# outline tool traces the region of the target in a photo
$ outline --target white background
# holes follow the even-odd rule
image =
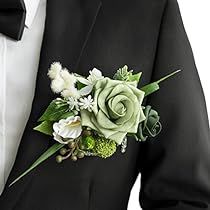
[[[178,0],[183,20],[194,54],[196,63],[201,80],[205,95],[206,99],[207,106],[209,117],[210,115],[210,51],[210,0],[202,0],[198,1],[194,0]],[[139,201],[138,202],[139,197],[140,183],[140,176],[136,182],[131,194],[128,210],[140,210]]]

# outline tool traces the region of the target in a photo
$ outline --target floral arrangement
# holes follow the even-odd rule
[[[106,159],[112,156],[120,146],[122,154],[126,151],[128,136],[133,136],[138,141],[144,141],[149,137],[154,137],[159,134],[162,128],[159,115],[150,105],[144,106],[142,104],[145,97],[159,90],[159,83],[179,72],[178,70],[164,77],[159,80],[142,87],[138,88],[142,73],[133,74],[133,70],[129,70],[127,65],[121,68],[113,75],[113,79],[103,76],[101,71],[95,68],[89,72],[89,77],[84,77],[75,73],[71,73],[59,63],[55,61],[51,66],[47,74],[51,80],[51,88],[53,92],[59,96],[52,101],[42,116],[38,119],[39,125],[33,129],[44,134],[52,136],[54,144],[32,164],[30,168],[15,180],[11,185],[24,176],[48,158],[58,152],[56,159],[58,163],[70,158],[73,162],[88,156],[95,156]]]

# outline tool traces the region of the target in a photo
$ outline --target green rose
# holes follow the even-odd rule
[[[145,117],[141,106],[144,96],[144,92],[138,89],[136,82],[128,82],[122,81],[112,80],[108,78],[103,78],[105,79],[98,80],[94,88],[94,105],[92,113],[86,110],[81,110],[81,117],[83,126],[87,126],[98,132],[108,139],[113,140],[120,145],[127,133],[137,133],[139,123],[145,120]]]

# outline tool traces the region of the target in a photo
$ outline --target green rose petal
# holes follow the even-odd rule
[[[110,119],[106,117],[104,113],[100,110],[99,111],[96,117],[98,124],[102,127],[108,129],[116,129],[117,127],[117,125],[110,120]]]
[[[100,88],[96,90],[95,89],[94,100],[94,101],[98,101],[98,96],[102,89]],[[94,103],[93,108],[92,110],[95,115],[98,113],[98,104],[96,103]]]
[[[145,118],[141,105],[144,97],[144,92],[135,87],[133,83],[122,81],[112,80],[108,78],[105,78],[98,81],[95,86],[95,91],[93,96],[95,105],[94,104],[93,112],[89,112],[85,110],[81,110],[82,125],[89,127],[103,135],[106,139],[114,140],[117,144],[121,144],[125,136],[129,133],[137,133],[139,123],[143,121]]]
[[[107,109],[106,102],[104,99],[105,98],[107,98],[110,93],[112,89],[113,88],[108,88],[100,92],[98,96],[98,101],[97,99],[99,108],[100,109],[105,113],[108,118],[109,116],[109,114]]]
[[[130,100],[128,98],[122,95],[117,95],[119,96],[114,97],[110,99],[109,99],[108,103],[108,107],[109,113],[112,119],[117,119],[121,117],[125,116],[126,112],[127,109],[125,105],[126,101],[126,100]]]

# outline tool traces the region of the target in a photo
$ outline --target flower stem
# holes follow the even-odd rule
[[[167,79],[180,72],[182,70],[178,69],[180,70],[177,70],[169,74],[162,78],[155,82],[159,83],[158,84],[163,81]]]

